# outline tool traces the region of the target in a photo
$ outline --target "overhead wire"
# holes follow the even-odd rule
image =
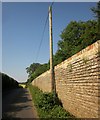
[[[52,7],[54,3],[54,1],[53,1],[50,6]]]
[[[44,26],[44,28],[42,34],[41,40],[39,46],[37,53],[36,59],[35,61],[36,63],[39,56],[39,54],[43,40],[46,27],[49,15],[49,12],[48,12]],[[53,6],[54,2],[55,1],[53,1],[50,6],[51,8]]]
[[[49,14],[48,14],[45,22],[44,27],[42,34],[41,40],[39,46],[37,53],[36,60],[37,61],[39,54],[42,43],[44,36],[46,26],[48,19]]]

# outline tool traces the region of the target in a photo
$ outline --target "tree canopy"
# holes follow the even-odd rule
[[[98,39],[100,39],[100,0],[97,4],[97,6],[90,9],[94,12],[96,19],[97,17],[98,25]]]
[[[71,21],[63,30],[60,35],[60,39],[61,38],[58,42],[58,49],[53,57],[54,66],[60,63],[66,59],[70,57],[84,48],[100,39],[100,2],[98,2],[96,7],[91,9],[93,10],[92,11],[96,14],[94,15],[98,18],[96,20],[80,21]],[[29,75],[28,82],[30,82],[36,78],[38,76],[50,68],[50,59],[47,64],[43,64],[35,63],[31,64],[27,69],[26,67],[27,72]]]
[[[58,41],[58,49],[55,55],[54,56],[54,65],[55,65],[61,62],[74,54],[78,52],[89,45],[93,43],[97,40],[97,33],[98,35],[97,27],[98,29],[97,21],[93,20],[90,20],[86,22],[78,21],[80,22],[72,21],[70,22],[67,27],[63,30],[61,34],[60,33],[61,40]]]
[[[33,78],[34,79],[47,70],[47,64],[34,63],[32,64],[28,67],[26,69],[28,74],[28,78],[27,82],[30,82],[28,83],[32,82]]]

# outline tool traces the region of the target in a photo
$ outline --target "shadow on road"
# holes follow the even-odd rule
[[[19,115],[19,117],[21,116],[25,117],[23,116],[26,116],[26,114],[29,114],[30,117],[32,117],[32,111],[30,112],[30,111],[32,108],[32,104],[30,104],[32,100],[29,96],[28,90],[24,88],[19,88],[21,89],[16,89],[16,90],[11,92],[6,96],[5,97],[4,99],[3,97],[2,111],[3,112],[2,115],[3,120],[5,118],[9,119],[8,118],[12,119],[10,118],[17,118]],[[29,113],[27,113],[28,111]]]

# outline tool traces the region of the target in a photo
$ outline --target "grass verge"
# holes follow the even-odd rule
[[[54,118],[62,118],[63,120],[67,119],[71,119],[76,120],[76,118],[68,112],[66,112],[62,106],[62,105],[59,99],[58,100],[58,96],[54,102],[54,94],[52,93],[44,93],[39,89],[37,87],[33,86],[30,84],[28,87],[32,96],[32,99],[37,109],[38,114],[40,119],[49,118],[47,119],[51,118],[49,119]]]

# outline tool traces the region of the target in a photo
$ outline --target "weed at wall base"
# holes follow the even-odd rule
[[[30,92],[32,96],[32,98],[37,109],[38,114],[40,119],[46,118],[50,119],[48,118],[60,118],[64,119],[71,118],[75,119],[75,117],[69,113],[65,111],[63,107],[62,106],[61,102],[58,98],[57,96],[56,101],[56,103],[53,98],[54,96],[54,94],[52,93],[44,93],[36,87],[31,85],[27,86],[29,87]]]

